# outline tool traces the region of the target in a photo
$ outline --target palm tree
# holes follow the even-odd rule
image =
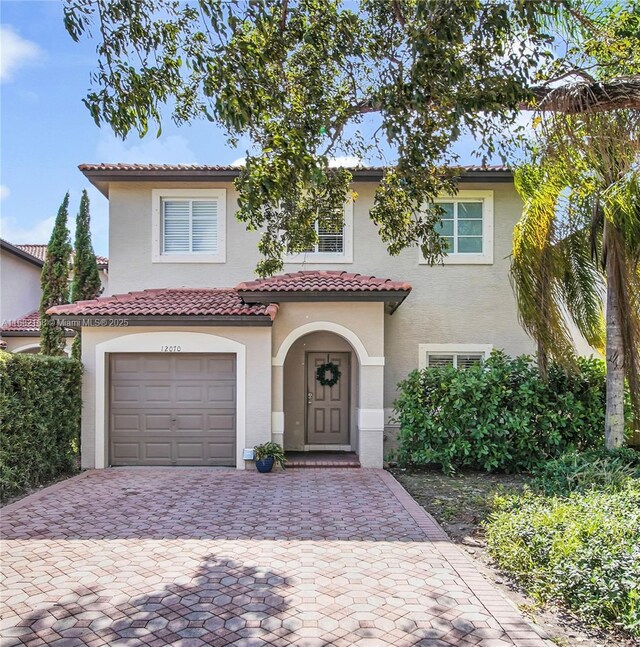
[[[515,170],[516,186],[524,202],[523,216],[515,229],[511,273],[522,325],[537,342],[540,369],[545,373],[547,356],[570,364],[574,355],[574,347],[568,323],[569,318],[593,347],[605,350],[607,371],[605,439],[607,449],[624,444],[624,407],[625,379],[628,384],[636,420],[640,420],[640,111],[622,110],[610,113],[552,117],[543,124],[539,147],[534,161]]]

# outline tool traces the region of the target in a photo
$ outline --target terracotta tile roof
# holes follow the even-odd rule
[[[6,322],[0,330],[0,332],[39,332],[40,328],[40,318],[39,311],[37,310],[28,314],[27,314],[20,318]]]
[[[188,173],[192,172],[209,173],[221,172],[226,173],[234,172],[238,174],[242,167],[234,165],[208,165],[186,164],[147,164],[113,163],[85,163],[78,166],[80,171],[89,173],[94,172],[131,172],[170,173],[181,172]],[[510,166],[502,165],[463,165],[455,168],[461,168],[466,171],[477,172],[489,171],[496,172],[511,172]],[[381,166],[364,166],[348,167],[356,171],[374,171],[382,172],[386,168]]]
[[[19,244],[14,246],[42,261],[45,261],[46,256],[47,244]],[[96,255],[96,259],[99,267],[107,267],[109,262],[107,257]]]
[[[48,314],[56,315],[77,316],[173,316],[179,317],[200,316],[251,316],[268,317],[273,320],[277,312],[277,304],[246,304],[235,290],[224,289],[178,288],[176,289],[154,289],[104,297],[89,301],[80,301],[74,304],[56,306],[48,310]]]
[[[253,293],[264,292],[386,292],[411,291],[411,287],[407,282],[396,281],[337,270],[330,270],[326,271],[303,271],[274,276],[269,278],[239,284],[236,288],[241,295],[248,292]]]

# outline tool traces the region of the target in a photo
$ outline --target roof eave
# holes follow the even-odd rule
[[[36,257],[13,245],[7,241],[0,239],[0,248],[38,267],[42,268],[45,262]]]
[[[191,170],[187,169],[179,171],[173,169],[165,171],[154,169],[86,169],[81,164],[79,168],[85,176],[105,197],[109,197],[109,184],[113,182],[131,182],[135,181],[160,182],[232,182],[239,176],[241,169],[227,169]],[[461,183],[468,182],[472,183],[487,182],[509,183],[513,181],[513,172],[509,170],[488,169],[486,170],[466,170],[457,178]],[[385,169],[381,167],[374,169],[351,169],[354,181],[367,182],[378,182],[382,179]]]
[[[242,326],[269,327],[273,325],[273,320],[268,314],[262,315],[98,315],[84,315],[69,313],[71,314],[52,314],[51,319],[62,326],[76,330],[87,327],[98,327],[103,329],[107,327],[125,328],[139,326],[161,326],[166,325],[189,326]]]

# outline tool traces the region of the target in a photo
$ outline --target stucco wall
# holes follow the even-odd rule
[[[0,323],[15,320],[38,309],[40,298],[40,268],[4,250],[0,250]]]
[[[82,468],[95,468],[96,446],[96,412],[101,410],[100,402],[108,402],[108,376],[104,379],[105,391],[99,393],[99,358],[105,347],[97,348],[101,344],[108,342],[123,342],[123,338],[146,333],[151,341],[151,347],[159,352],[162,345],[176,344],[174,335],[179,335],[181,344],[192,352],[216,352],[203,345],[201,337],[189,346],[189,335],[193,333],[208,335],[214,348],[216,343],[215,337],[238,342],[244,346],[246,361],[246,403],[244,410],[246,438],[240,449],[271,440],[271,329],[267,327],[132,327],[125,330],[121,328],[83,328],[82,359],[85,368],[83,376],[82,447]],[[108,457],[108,433],[104,434],[104,453]],[[110,352],[124,352],[112,343]],[[107,412],[105,407],[105,430]],[[238,397],[242,396],[238,387]],[[105,360],[105,371],[108,364]]]
[[[39,351],[40,337],[38,336],[3,336],[3,341],[7,342],[7,351],[12,352],[29,352],[33,353]],[[68,355],[70,355],[73,341],[73,337],[66,337],[66,351]]]
[[[231,183],[157,183],[116,183],[109,186],[109,294],[115,294],[149,288],[190,287],[232,287],[241,282],[254,278],[254,270],[259,258],[257,247],[259,234],[247,231],[233,216],[237,208],[237,193]],[[227,263],[152,263],[152,188],[201,188],[221,188],[227,190],[226,248]]]

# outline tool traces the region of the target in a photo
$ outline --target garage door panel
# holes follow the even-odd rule
[[[212,357],[206,358],[206,370],[208,373],[217,375],[221,379],[227,379],[235,382],[235,358],[231,354],[226,356]]]
[[[133,462],[138,463],[141,457],[140,452],[140,444],[136,442],[119,442],[112,445],[112,461],[116,461],[120,464],[130,464]]]
[[[212,402],[229,405],[235,405],[236,397],[236,390],[235,385],[231,384],[221,385],[222,384],[209,385],[207,397],[209,401]]]
[[[144,462],[148,464],[154,463],[157,464],[167,464],[167,462],[171,460],[172,452],[172,442],[168,441],[165,439],[153,439],[145,442],[142,446],[144,453]]]
[[[210,430],[212,429],[227,430],[235,434],[236,423],[235,410],[234,412],[214,414],[207,414],[207,429]]]
[[[116,405],[136,403],[140,400],[141,387],[136,385],[130,385],[128,384],[120,386],[114,385],[112,388],[112,403],[116,404]]]
[[[137,430],[141,433],[152,433],[163,432],[167,433],[172,432],[173,427],[172,424],[172,414],[145,413],[142,417],[143,422],[142,426]]]
[[[165,403],[171,401],[171,396],[172,386],[167,384],[168,385],[146,385],[142,388],[141,399],[141,404],[156,403]]]
[[[215,464],[231,466],[236,465],[233,460],[228,458],[230,454],[232,454],[235,448],[235,444],[233,440],[229,440],[228,442],[210,443],[207,448],[210,459],[210,464]]]
[[[111,463],[115,465],[235,465],[236,411],[235,354],[193,355],[163,355],[141,354],[132,356],[112,355],[110,366],[111,387],[110,424]]]
[[[177,403],[199,403],[205,400],[206,394],[206,387],[202,384],[178,384],[175,388],[175,398]]]

